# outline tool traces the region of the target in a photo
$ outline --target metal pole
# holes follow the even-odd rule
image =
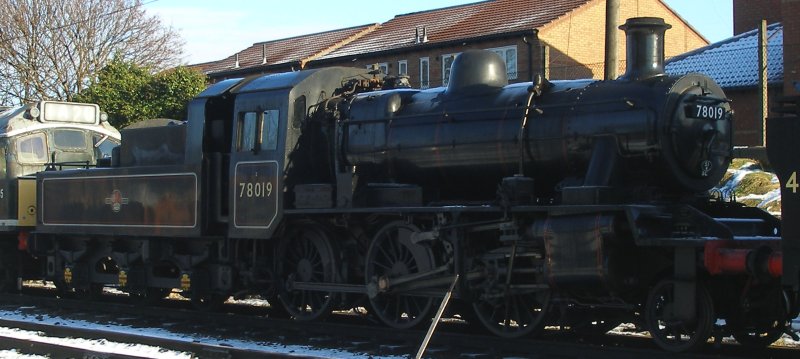
[[[768,78],[767,67],[767,24],[766,20],[761,20],[759,27],[758,46],[759,85],[760,99],[760,109],[761,135],[761,145],[766,147],[766,119],[768,116],[768,93],[767,82]]]
[[[620,4],[619,0],[606,0],[605,34],[605,47],[604,70],[604,80],[615,80],[618,76],[618,66],[617,49],[618,45],[617,36],[617,27],[619,10]]]
[[[421,359],[437,326],[450,299],[453,291],[459,278],[457,273],[454,280],[449,289],[446,293],[434,319],[433,320],[423,341],[415,357],[417,359]]]

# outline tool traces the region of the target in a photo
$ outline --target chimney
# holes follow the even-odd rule
[[[266,44],[265,42],[263,45],[262,43],[262,64],[266,64],[267,62]]]
[[[618,27],[626,33],[626,72],[620,78],[630,80],[638,80],[650,78],[664,74],[664,35],[666,30],[671,28],[671,25],[665,23],[662,18],[650,17],[629,18],[625,24]]]
[[[234,68],[239,68],[240,66],[239,58],[239,54],[238,52],[235,56],[235,61]]]

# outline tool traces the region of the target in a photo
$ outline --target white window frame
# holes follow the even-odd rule
[[[420,71],[420,89],[426,89],[430,87],[430,61],[429,57],[421,57],[419,61],[420,63],[419,69]],[[425,64],[425,66],[422,65]]]
[[[494,48],[490,48],[486,49],[496,53],[501,56],[504,61],[506,65],[507,71],[507,76],[509,80],[514,80],[518,78],[518,51],[516,45],[509,45],[511,46],[506,46]],[[508,52],[513,50],[514,56],[513,62],[509,63],[509,59],[507,57]],[[513,64],[513,70],[511,66],[508,65]]]
[[[444,54],[441,56],[442,72],[442,85],[447,86],[449,82],[451,68],[456,56],[461,53],[450,53],[448,54]],[[451,59],[448,65],[447,59]]]
[[[386,62],[380,62],[382,63],[378,63],[367,65],[366,66],[367,69],[370,70],[374,69],[374,66],[377,66],[378,69],[380,69],[383,75],[388,75],[388,63]]]
[[[397,69],[398,75],[408,75],[408,65],[407,60],[399,60],[398,63],[398,71]]]

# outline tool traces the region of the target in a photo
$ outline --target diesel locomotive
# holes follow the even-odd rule
[[[20,251],[25,251],[25,243],[36,225],[35,173],[48,169],[53,170],[95,166],[98,161],[109,161],[112,150],[120,144],[120,133],[106,121],[106,115],[101,112],[98,105],[92,104],[51,101],[39,101],[20,106],[5,108],[0,113],[0,237],[2,241],[0,245],[0,291],[16,287],[18,266],[22,264],[19,260]]]
[[[626,21],[627,71],[617,80],[534,81],[508,85],[504,61],[490,51],[467,50],[455,59],[448,86],[424,90],[406,88],[400,80],[349,68],[324,68],[222,81],[210,86],[188,104],[188,121],[151,121],[121,131],[122,140],[105,167],[40,172],[24,195],[35,196],[36,232],[18,239],[27,264],[17,277],[51,279],[61,290],[92,294],[110,285],[142,300],[157,300],[176,287],[199,308],[210,309],[232,296],[262,295],[297,320],[320,320],[335,310],[359,307],[388,326],[401,329],[428,324],[433,310],[454,282],[452,311],[500,336],[517,337],[538,333],[546,324],[602,333],[626,320],[643,324],[663,349],[680,352],[702,346],[718,327],[747,346],[766,346],[791,329],[788,321],[798,315],[798,258],[796,239],[781,238],[781,221],[766,212],[709,196],[709,190],[723,177],[732,157],[732,110],[721,88],[705,75],[666,76],[663,71],[663,39],[669,25],[659,18],[636,18]]]

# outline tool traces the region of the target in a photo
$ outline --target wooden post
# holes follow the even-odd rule
[[[767,21],[762,19],[759,26],[758,41],[759,90],[760,96],[760,108],[761,138],[761,145],[766,147],[766,120],[768,116],[768,91],[767,44]]]
[[[618,28],[617,28],[619,8],[620,5],[619,0],[606,0],[605,34],[605,47],[604,70],[604,80],[615,80],[618,76],[618,69],[617,46],[618,48],[617,34]]]
[[[543,45],[541,49],[541,57],[543,73],[545,79],[550,79],[550,47],[547,45]]]

